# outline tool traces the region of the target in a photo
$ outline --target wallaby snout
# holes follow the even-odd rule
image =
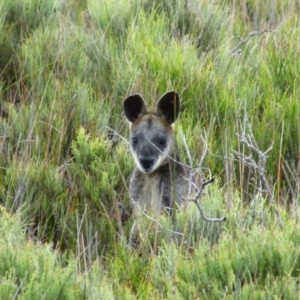
[[[147,172],[146,173],[151,171],[151,170],[154,165],[155,159],[154,157],[150,157],[147,156],[139,158],[140,165],[142,166],[143,171]]]

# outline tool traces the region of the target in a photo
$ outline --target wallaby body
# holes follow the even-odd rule
[[[176,204],[180,204],[185,200],[188,182],[185,178],[188,177],[186,168],[180,161],[178,153],[172,125],[179,115],[180,103],[178,94],[172,91],[162,96],[157,105],[156,112],[148,112],[143,98],[137,94],[128,97],[124,102],[124,111],[127,118],[131,124],[131,128],[129,140],[130,150],[136,165],[130,180],[129,189],[131,199],[135,204],[139,205],[141,209],[149,211],[151,210],[159,214],[165,209],[170,212]]]

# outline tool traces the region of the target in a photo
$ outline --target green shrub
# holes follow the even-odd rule
[[[53,251],[51,245],[43,245],[26,240],[25,235],[25,228],[19,220],[19,216],[10,216],[2,207],[0,219],[2,231],[1,237],[1,254],[0,275],[1,279],[0,294],[2,299],[12,299],[16,297],[23,299],[39,299],[42,297],[46,299],[81,299],[85,292],[81,288],[81,284],[76,274],[76,267],[75,260],[70,260],[67,264],[67,260],[59,256],[57,252]]]

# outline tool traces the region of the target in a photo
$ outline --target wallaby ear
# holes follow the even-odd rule
[[[179,96],[176,92],[172,91],[163,95],[160,99],[157,106],[157,114],[165,119],[169,124],[173,124],[178,117],[180,109],[180,103]]]
[[[138,119],[140,117],[144,115],[147,111],[145,103],[141,95],[137,94],[129,96],[127,99],[124,100],[123,105],[125,115],[129,122],[130,121],[132,123]]]

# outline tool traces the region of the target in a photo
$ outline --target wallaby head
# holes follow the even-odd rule
[[[150,174],[170,161],[171,158],[175,159],[174,155],[175,149],[175,140],[173,130],[171,125],[175,122],[178,117],[180,108],[180,102],[178,94],[173,91],[171,91],[162,96],[157,105],[156,112],[148,112],[146,105],[142,97],[138,93],[129,97],[123,102],[125,115],[128,120],[131,124],[130,143],[130,150],[136,165],[141,172]]]

